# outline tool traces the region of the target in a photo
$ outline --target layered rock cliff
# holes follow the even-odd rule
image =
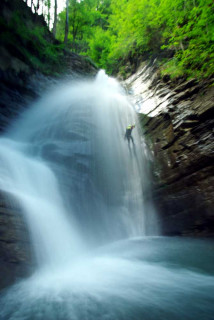
[[[155,63],[141,66],[136,74],[127,79],[126,84],[129,88],[140,115],[140,119],[148,146],[153,156],[152,166],[154,198],[162,231],[166,235],[196,235],[205,236],[214,234],[214,141],[213,137],[214,119],[214,93],[213,78],[200,82],[195,79],[187,80],[181,78],[173,81],[166,75],[162,80]]]

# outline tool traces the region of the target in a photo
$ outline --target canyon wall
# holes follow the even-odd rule
[[[213,130],[214,126],[214,90],[213,79],[198,81],[194,79],[187,80],[182,78],[173,80],[168,76],[161,78],[155,62],[141,66],[136,73],[126,80],[125,85],[127,86],[138,111],[145,138],[153,159],[151,165],[153,176],[153,195],[158,214],[159,221],[163,235],[180,235],[209,236],[214,235],[214,134]]]

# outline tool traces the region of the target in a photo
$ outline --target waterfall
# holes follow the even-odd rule
[[[152,203],[148,201],[149,178],[147,174],[146,153],[140,132],[137,116],[125,93],[116,80],[107,77],[102,70],[95,80],[64,83],[52,89],[30,109],[21,115],[1,140],[0,153],[0,188],[17,200],[30,232],[33,250],[37,261],[37,267],[32,276],[13,285],[0,294],[0,319],[9,320],[140,320],[144,319],[157,320],[213,320],[214,288],[212,271],[198,260],[198,247],[201,253],[202,262],[207,261],[208,266],[214,257],[211,253],[212,241],[207,245],[202,240],[195,244],[192,240],[164,239],[160,237],[145,237],[148,233],[155,234],[157,227]],[[124,140],[125,127],[134,122],[137,126],[133,131],[134,145]]]
[[[125,128],[130,123],[136,123],[137,119],[134,111],[118,82],[108,77],[101,71],[98,75],[96,80],[62,84],[60,88],[53,90],[26,112],[21,117],[1,141],[1,168],[0,183],[1,189],[16,197],[21,207],[29,227],[37,259],[39,264],[56,264],[72,258],[84,248],[86,243],[95,245],[123,238],[140,236],[145,234],[143,195],[143,176],[144,156],[138,129],[134,133],[135,145],[129,146],[124,139]]]

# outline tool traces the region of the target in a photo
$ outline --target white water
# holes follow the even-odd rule
[[[126,126],[137,121],[136,116],[121,88],[117,82],[100,72],[95,81],[65,84],[56,90],[50,92],[19,119],[4,139],[1,139],[1,147],[0,152],[1,166],[0,183],[1,189],[15,196],[21,207],[29,227],[39,266],[50,264],[55,265],[71,259],[86,249],[87,244],[96,245],[117,239],[138,236],[145,234],[143,195],[143,180],[142,182],[144,160],[140,137],[136,129],[134,135],[136,147],[128,145],[124,138],[124,134]]]
[[[145,160],[145,152],[137,127],[133,133],[135,146],[128,146],[124,138],[124,130],[129,123],[137,123],[136,115],[118,83],[101,72],[95,81],[66,84],[49,93],[18,120],[5,137],[1,139],[0,158],[1,163],[0,176],[0,188],[16,197],[28,224],[38,265],[36,272],[32,277],[15,285],[2,295],[0,315],[1,319],[90,320],[107,320],[191,319],[210,320],[212,301],[206,302],[209,292],[213,292],[212,276],[205,271],[181,270],[175,271],[166,260],[159,257],[161,247],[157,247],[161,239],[144,238],[140,240],[120,242],[108,245],[113,241],[135,237],[141,237],[149,232],[155,233],[157,229],[152,204],[145,200],[148,195],[148,179]],[[203,308],[196,305],[193,313],[194,301],[203,301]],[[148,245],[154,261],[147,255]],[[189,301],[181,313],[181,305]]]

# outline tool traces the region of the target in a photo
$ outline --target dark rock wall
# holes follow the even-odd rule
[[[33,268],[34,262],[33,258],[31,254],[30,244],[30,240],[28,232],[20,210],[18,205],[16,201],[10,196],[5,193],[1,192],[0,195],[0,275],[1,273],[0,282],[0,289],[6,287],[15,281],[21,278],[25,277],[32,272]]]
[[[194,79],[188,81],[183,79],[172,81],[168,77],[160,78],[155,65],[147,65],[140,69],[137,74],[128,79],[127,83],[133,94],[134,102],[137,103],[143,130],[149,147],[153,155],[153,164],[152,162],[154,198],[162,231],[166,235],[198,235],[203,236],[214,235],[214,138],[214,92],[213,79],[201,82]]]
[[[52,65],[50,72],[44,76],[39,68],[39,65],[48,65],[48,60],[42,59],[36,56],[35,48],[32,47],[32,43],[26,40],[24,35],[14,31],[12,22],[17,14],[21,17],[23,26],[28,30],[35,27],[40,28],[45,28],[46,32],[44,38],[50,44],[60,44],[54,39],[45,22],[43,16],[32,12],[23,0],[15,0],[11,1],[5,0],[0,0],[0,7],[1,14],[0,25],[1,29],[0,40],[0,126],[0,131],[4,131],[8,124],[46,89],[51,85],[54,80],[57,81],[66,75],[73,79],[85,75],[95,76],[97,70],[91,61],[67,50],[61,50],[60,66],[56,71]],[[32,61],[36,59],[38,63],[37,67]]]

